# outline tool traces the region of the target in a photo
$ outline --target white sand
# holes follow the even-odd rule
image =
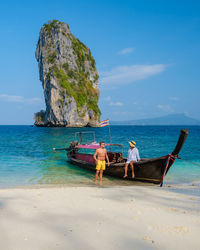
[[[37,250],[71,249],[78,250],[102,249],[106,250],[129,249],[189,249],[193,250],[200,249],[200,198],[197,191],[194,195],[181,193],[181,189],[161,188],[154,186],[100,187],[73,187],[5,189],[0,189],[0,249],[5,250],[28,250],[32,249]]]

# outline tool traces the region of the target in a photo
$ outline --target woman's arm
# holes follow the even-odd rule
[[[140,159],[139,152],[137,148],[136,155],[138,162]]]

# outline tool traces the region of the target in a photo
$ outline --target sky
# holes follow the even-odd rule
[[[54,19],[68,23],[73,34],[89,47],[96,62],[96,66],[100,76],[99,81],[100,96],[99,103],[102,114],[101,119],[110,119],[115,121],[132,120],[162,116],[170,114],[181,113],[200,120],[200,1],[142,0],[97,0],[76,0],[70,1],[66,0],[30,1],[0,1],[0,22],[1,26],[0,53],[0,124],[33,124],[34,113],[45,108],[42,85],[39,79],[38,65],[35,56],[36,45],[42,25]]]

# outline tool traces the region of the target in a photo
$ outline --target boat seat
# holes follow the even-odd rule
[[[122,153],[110,152],[108,152],[108,157],[110,162],[114,163],[121,162],[123,160]]]

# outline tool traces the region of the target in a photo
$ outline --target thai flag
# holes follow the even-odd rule
[[[107,126],[111,125],[109,123],[109,119],[103,121],[101,121],[100,124],[101,127]]]

